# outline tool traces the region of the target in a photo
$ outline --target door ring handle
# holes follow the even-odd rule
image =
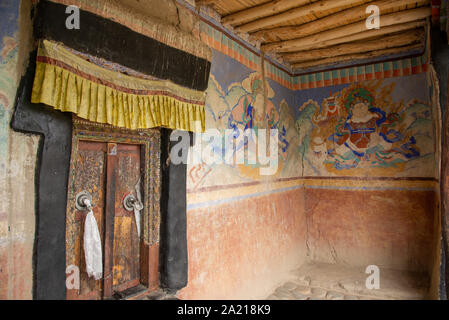
[[[128,211],[134,211],[134,209],[140,210],[144,207],[143,206],[137,198],[136,200],[136,197],[130,193],[125,197],[123,202],[124,208]]]
[[[91,194],[89,192],[85,191],[82,191],[76,195],[75,202],[75,206],[77,210],[82,211],[88,211],[90,208],[86,205],[85,201],[88,200],[90,204],[91,207],[93,207],[92,198]]]

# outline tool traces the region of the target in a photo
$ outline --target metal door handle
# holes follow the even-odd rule
[[[125,210],[129,211],[130,212],[134,212],[135,219],[136,223],[137,233],[140,239],[140,233],[141,235],[140,228],[140,212],[143,208],[143,204],[141,200],[140,185],[140,177],[139,180],[135,187],[137,199],[132,193],[130,193],[124,198],[123,203]]]
[[[123,203],[126,210],[131,212],[132,211],[137,210],[141,210],[143,209],[143,205],[134,195],[130,194],[128,194],[125,198]]]
[[[82,191],[76,195],[75,204],[77,210],[84,211],[89,211],[93,208],[92,197],[90,193],[86,191]]]

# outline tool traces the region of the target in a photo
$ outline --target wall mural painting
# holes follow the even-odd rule
[[[12,100],[14,99],[15,91],[17,86],[16,79],[16,68],[18,52],[18,43],[17,38],[18,26],[17,22],[18,18],[19,5],[19,1],[5,0],[0,5],[0,9],[6,18],[0,21],[0,119],[8,118],[8,114],[12,106]],[[7,120],[3,123],[7,125]]]
[[[304,175],[367,176],[432,176],[434,165],[434,135],[432,111],[427,103],[413,99],[407,103],[393,101],[392,96],[395,86],[395,82],[385,85],[382,80],[351,85],[323,100],[321,105],[313,100],[309,100],[299,108],[299,116],[296,122],[296,126],[300,141],[299,150],[306,163]]]
[[[265,94],[263,90],[261,73],[246,69],[233,60],[215,53],[206,101],[206,128],[219,129],[224,140],[212,148],[215,154],[223,154],[225,130],[231,130],[237,142],[237,150],[248,149],[246,141],[238,130],[254,129],[255,136],[250,139],[257,139],[258,129],[265,129],[268,122],[269,128],[278,130],[279,159],[277,174],[268,177],[260,175],[259,165],[241,164],[198,164],[189,166],[188,185],[190,189],[210,186],[242,183],[251,181],[272,180],[283,178],[344,176],[365,177],[435,177],[435,140],[433,116],[428,97],[425,74],[406,77],[375,80],[323,88],[295,91],[283,87],[272,80],[268,80]],[[267,99],[264,105],[264,93]]]
[[[17,19],[18,11],[18,3],[7,1],[4,6],[0,6],[2,11],[3,10],[9,15],[11,19],[5,19],[4,21],[0,21],[0,162],[6,161],[7,153],[9,122],[12,112],[13,102],[17,87],[17,69],[18,50],[17,31],[18,27],[16,23],[12,23]]]
[[[225,153],[224,144],[226,131],[231,132],[235,140],[235,153],[242,150],[252,153],[248,146],[248,141],[241,133],[248,129],[254,129],[255,136],[249,136],[249,141],[256,142],[260,129],[266,129],[268,124],[268,129],[277,129],[278,135],[279,152],[278,169],[274,177],[280,177],[287,176],[289,170],[292,174],[296,169],[293,165],[291,148],[297,139],[295,124],[294,109],[288,105],[287,101],[283,99],[276,105],[274,100],[276,91],[268,84],[264,93],[262,78],[260,72],[254,72],[249,74],[240,82],[235,82],[223,89],[213,73],[210,77],[206,103],[206,128],[218,128],[223,138],[222,144],[214,147],[214,152],[220,155],[224,154],[226,158],[233,155]],[[209,165],[203,164],[191,167],[189,181],[191,187],[202,185],[212,184],[215,178],[226,177],[226,182],[235,183],[263,179],[260,175],[260,164],[248,164],[246,160],[244,164],[217,164],[212,169]],[[208,175],[207,179],[197,174],[200,172]],[[264,104],[264,94],[268,99]]]

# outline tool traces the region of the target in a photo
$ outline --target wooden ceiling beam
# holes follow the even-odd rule
[[[272,26],[290,20],[301,18],[311,14],[315,14],[319,12],[332,10],[344,7],[349,5],[353,5],[354,0],[320,0],[311,4],[297,8],[289,10],[285,12],[271,16],[263,18],[247,23],[237,27],[235,31],[242,32],[252,32]],[[393,0],[396,1],[404,1],[402,0]]]
[[[425,35],[424,27],[412,31],[408,31],[376,39],[352,42],[325,48],[296,52],[282,55],[282,58],[292,64],[300,62],[310,61],[351,54],[361,53],[387,49],[420,43],[424,43]]]
[[[339,38],[329,40],[318,43],[307,47],[308,50],[315,49],[323,48],[331,46],[350,42],[375,38],[381,36],[388,35],[425,26],[427,20],[423,19],[421,20],[398,24],[385,27],[378,29],[374,29],[362,32],[357,33]]]
[[[214,5],[217,0],[196,0],[195,3],[195,4],[197,7],[202,6],[207,6]]]
[[[405,53],[424,48],[422,44],[419,43],[417,44],[400,47],[378,50],[370,52],[364,53],[354,54],[328,58],[298,63],[292,64],[292,67],[294,70],[310,68],[320,66],[328,66],[332,64],[341,63],[350,61],[355,62],[366,59],[376,58],[389,55]]]
[[[265,52],[276,52],[280,53],[285,52],[293,52],[307,49],[325,41],[336,39],[355,34],[367,31],[365,21],[361,21],[323,32],[302,38],[296,39],[261,45],[261,50]],[[412,9],[381,16],[381,29],[393,25],[425,19],[431,15],[431,7],[424,7],[422,8]]]
[[[275,0],[268,3],[246,9],[226,16],[221,19],[221,23],[224,25],[231,25],[233,26],[245,23],[281,12],[297,7],[303,6],[318,0]]]
[[[264,39],[275,36],[279,39],[289,39],[300,38],[321,32],[333,28],[337,25],[341,25],[342,21],[350,21],[347,24],[363,20],[367,18],[366,10],[367,4],[348,9],[306,24],[295,26],[280,27],[266,30],[260,30],[250,35],[253,37],[264,42]],[[430,0],[397,0],[393,1],[389,0],[379,0],[369,4],[376,5],[380,8],[381,15],[392,11],[392,10],[396,11],[405,6],[410,6],[415,5],[418,7],[430,4]]]

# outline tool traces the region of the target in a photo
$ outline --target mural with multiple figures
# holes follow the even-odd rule
[[[361,177],[434,177],[436,168],[434,123],[437,116],[431,107],[425,74],[421,74],[297,91],[290,90],[269,79],[264,90],[261,72],[249,69],[215,50],[206,102],[206,129],[217,128],[224,139],[227,130],[231,130],[236,141],[236,151],[243,149],[250,155],[251,151],[241,132],[247,129],[254,129],[255,135],[249,138],[256,140],[260,129],[277,129],[278,141],[278,169],[274,175],[267,177],[260,176],[260,165],[238,164],[199,164],[190,166],[188,181],[190,189],[255,181],[285,178],[346,176]],[[223,144],[212,147],[217,155],[225,152]]]
[[[232,157],[225,149],[225,136],[231,134],[235,141],[234,153],[243,152],[248,153],[244,164],[219,164],[215,165],[203,164],[190,167],[189,178],[189,188],[212,185],[226,177],[226,182],[235,183],[263,179],[260,173],[261,163],[249,164],[247,160],[257,152],[247,146],[251,143],[256,143],[261,129],[275,129],[270,133],[273,135],[277,134],[279,157],[276,164],[278,169],[274,173],[274,177],[285,177],[294,175],[296,170],[293,165],[291,149],[297,144],[297,135],[295,127],[295,115],[292,103],[294,96],[294,92],[284,88],[272,81],[268,80],[264,90],[262,75],[260,71],[254,71],[240,65],[236,61],[214,51],[214,59],[218,60],[211,65],[213,69],[210,77],[206,103],[206,129],[219,129],[224,142],[213,148],[214,152],[227,158]],[[250,128],[254,134],[247,139],[242,133]],[[225,70],[232,69],[232,82],[227,80],[229,75]],[[287,94],[280,94],[275,91],[279,87]]]
[[[435,144],[433,114],[429,102],[413,98],[407,101],[394,101],[392,96],[396,87],[403,85],[398,81],[379,80],[350,85],[324,99],[319,103],[312,98],[299,107],[299,114],[296,124],[299,140],[298,149],[305,161],[304,175],[313,176],[335,175],[340,176],[433,176]],[[407,95],[412,96],[417,92],[410,91]],[[424,85],[421,90],[428,90]]]

